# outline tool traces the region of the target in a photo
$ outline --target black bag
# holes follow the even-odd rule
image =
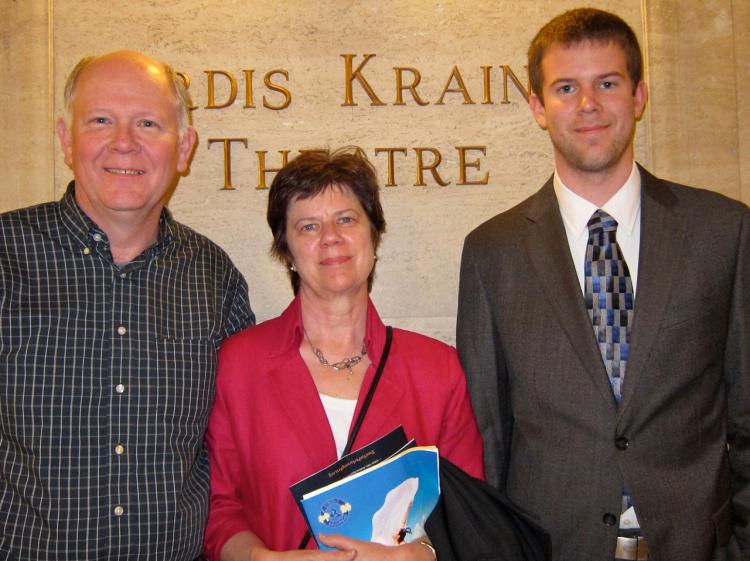
[[[532,517],[515,506],[499,491],[487,483],[472,477],[451,462],[440,457],[440,480],[441,496],[437,506],[426,522],[425,530],[437,552],[438,561],[547,561],[549,557],[549,536]]]

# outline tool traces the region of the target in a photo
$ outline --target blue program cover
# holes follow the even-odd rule
[[[319,532],[329,534],[336,533],[363,540],[389,545],[412,541],[425,535],[424,528],[425,521],[436,505],[440,494],[438,470],[438,451],[435,446],[410,448],[395,456],[332,484],[304,495],[301,503],[313,536],[316,540]],[[330,549],[319,542],[319,549]]]

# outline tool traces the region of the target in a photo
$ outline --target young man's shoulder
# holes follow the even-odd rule
[[[554,194],[550,182],[539,190],[519,203],[506,210],[499,213],[474,228],[466,237],[466,244],[501,243],[516,240],[519,230],[530,221],[542,216],[552,209],[555,203]]]
[[[682,184],[667,179],[657,178],[642,168],[642,196],[658,200],[675,209],[676,212],[688,212],[699,221],[703,220],[720,219],[728,220],[739,219],[747,215],[750,210],[746,204],[714,190]]]

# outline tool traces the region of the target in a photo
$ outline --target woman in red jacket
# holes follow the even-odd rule
[[[372,380],[384,346],[385,328],[369,297],[381,234],[386,230],[374,169],[361,152],[305,152],[279,171],[269,191],[268,221],[274,236],[272,251],[288,268],[296,297],[282,315],[234,336],[224,344],[219,355],[216,402],[210,418],[207,439],[211,463],[211,502],[206,534],[206,553],[210,559],[263,561],[305,559],[318,561],[381,560],[434,561],[434,551],[418,528],[407,545],[387,546],[332,535],[319,537],[336,551],[296,550],[307,529],[288,487],[336,460],[341,455],[352,423]],[[481,440],[468,398],[463,373],[454,348],[413,332],[395,329],[385,369],[353,446],[354,451],[402,424],[408,438],[414,438],[418,445],[437,445],[441,454],[475,477],[483,477]]]

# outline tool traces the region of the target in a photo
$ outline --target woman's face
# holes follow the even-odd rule
[[[320,297],[328,298],[361,291],[367,294],[367,279],[374,265],[374,252],[371,224],[361,204],[348,187],[339,185],[331,185],[313,198],[292,201],[288,208],[286,222],[286,236],[293,263],[300,277],[300,290],[304,293],[309,290]]]

